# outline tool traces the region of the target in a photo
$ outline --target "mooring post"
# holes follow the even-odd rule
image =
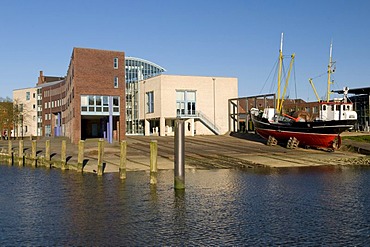
[[[104,147],[104,141],[103,139],[99,139],[98,144],[98,169],[97,173],[99,176],[103,175],[103,163]]]
[[[79,142],[78,151],[78,158],[77,171],[82,172],[83,172],[83,168],[84,152],[84,145],[85,141],[84,140],[80,140]]]
[[[32,166],[35,167],[37,166],[37,141],[35,140],[34,139],[31,143],[31,154]]]
[[[120,162],[119,169],[120,179],[126,179],[126,161],[127,149],[127,145],[126,141],[121,141],[120,146]]]
[[[150,143],[150,184],[157,184],[157,161],[158,147],[157,142],[156,140],[152,140]]]
[[[183,119],[176,119],[175,124],[175,151],[174,158],[175,156],[174,169],[174,188],[177,189],[185,189],[185,135],[184,124],[185,120]]]
[[[19,166],[23,166],[24,164],[24,144],[23,140],[19,140],[19,145],[18,156],[18,160],[19,162],[18,161]]]
[[[66,148],[67,150],[66,140],[62,140],[61,153],[61,168],[62,170],[66,170],[67,169],[66,160]]]
[[[47,168],[50,168],[51,164],[51,155],[50,144],[50,140],[46,140],[45,145],[45,164]]]
[[[8,161],[9,165],[12,165],[13,163],[13,153],[12,146],[12,142],[10,139],[8,142],[8,158],[9,156]]]

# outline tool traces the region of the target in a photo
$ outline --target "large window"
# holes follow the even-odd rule
[[[192,116],[196,114],[196,91],[176,91],[176,107],[177,115],[188,115]]]
[[[147,92],[146,94],[147,98],[147,113],[153,113],[154,111],[154,93],[152,90],[151,92]]]
[[[26,92],[26,100],[30,100],[30,92]]]
[[[119,107],[119,103],[120,97],[118,96],[111,96],[89,95],[82,95],[81,98],[81,114],[84,115],[109,115],[109,106],[110,96],[112,99],[112,107],[113,115],[119,115],[120,110]]]

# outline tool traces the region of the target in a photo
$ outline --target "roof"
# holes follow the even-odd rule
[[[40,88],[49,87],[60,83],[64,81],[64,80],[65,79],[51,82],[49,82],[37,85],[36,84],[36,88]]]
[[[167,70],[162,67],[154,63],[147,60],[135,57],[128,56],[124,58],[126,59],[124,60],[128,60],[139,61],[145,63],[146,63],[155,67],[163,71],[164,72]]]

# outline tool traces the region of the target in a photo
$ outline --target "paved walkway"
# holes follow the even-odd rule
[[[328,152],[320,150],[308,149],[304,149],[300,148],[292,150],[279,146],[267,146],[265,140],[254,134],[243,134],[234,136],[204,136],[186,137],[185,151],[186,161],[186,168],[191,169],[210,169],[214,168],[237,169],[248,169],[262,166],[271,167],[296,167],[305,166],[336,165],[345,164],[350,159],[360,159],[366,157],[365,155],[341,150],[334,152]],[[137,171],[142,170],[149,171],[150,157],[150,150],[149,145],[151,140],[157,140],[158,144],[158,169],[173,169],[174,165],[174,137],[159,137],[127,136],[127,171]],[[120,151],[119,142],[111,144],[106,143],[104,151],[105,172],[119,172],[119,167]],[[85,164],[84,171],[89,172],[96,172],[97,168],[97,153],[98,139],[90,139],[85,142]],[[52,160],[60,160],[60,154],[62,138],[51,138],[51,146]],[[77,157],[78,147],[68,142],[67,147],[67,156],[68,164],[74,165],[77,164]],[[349,144],[353,146],[360,145],[362,150],[370,150],[370,143],[355,143],[345,139],[344,144]],[[37,145],[38,155],[42,155],[45,151],[45,138],[38,141]],[[30,152],[31,140],[24,140],[24,145],[26,152]],[[7,141],[0,141],[0,148],[7,148]],[[13,141],[13,148],[17,153],[18,145],[18,141]],[[353,133],[353,135],[363,133]]]

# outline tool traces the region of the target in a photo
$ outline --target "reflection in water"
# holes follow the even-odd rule
[[[366,168],[361,169],[329,167],[254,170],[249,171],[221,170],[189,171],[186,175],[186,190],[173,190],[173,171],[162,171],[158,173],[158,185],[150,185],[148,172],[129,172],[125,181],[120,180],[118,174],[105,174],[102,178],[92,174],[80,174],[73,171],[66,171],[0,166],[0,204],[2,208],[0,212],[0,245],[130,245],[143,246],[213,245],[224,246],[247,245],[255,246],[278,245],[286,246],[295,245],[365,245],[370,237],[370,170]]]

